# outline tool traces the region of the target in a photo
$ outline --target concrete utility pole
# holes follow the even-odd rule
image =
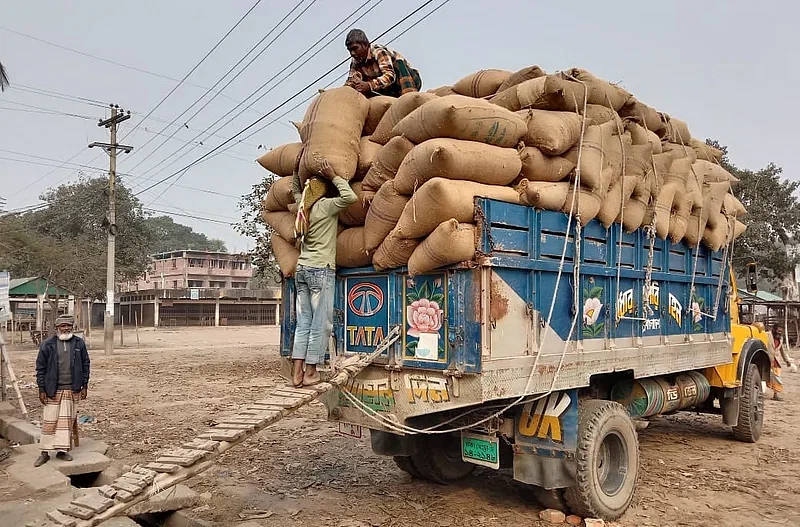
[[[115,240],[117,232],[116,219],[116,166],[117,150],[121,150],[125,153],[130,153],[134,147],[117,144],[117,125],[131,117],[130,111],[125,112],[116,105],[111,104],[111,118],[99,121],[98,126],[110,128],[110,143],[93,142],[88,147],[102,147],[110,157],[108,196],[109,200],[108,217],[104,223],[108,233],[107,266],[107,286],[106,307],[104,319],[104,345],[106,354],[113,354],[114,335],[115,269]]]

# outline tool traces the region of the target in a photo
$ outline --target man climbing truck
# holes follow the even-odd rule
[[[373,268],[337,270],[333,357],[374,351],[395,326],[400,326],[400,339],[351,383],[325,400],[330,419],[340,422],[340,430],[359,435],[362,427],[370,428],[372,448],[378,454],[393,456],[398,466],[415,477],[446,483],[468,475],[477,466],[513,469],[513,479],[528,485],[542,505],[569,509],[582,516],[615,519],[624,514],[633,496],[639,462],[636,420],[683,410],[720,414],[737,440],[758,441],[763,425],[762,379],[768,379],[769,363],[764,332],[739,322],[737,291],[726,252],[663,241],[640,230],[626,235],[592,221],[577,233],[565,214],[477,197],[478,251],[477,260],[413,277],[403,269],[377,273]],[[289,357],[295,320],[293,282],[285,281],[281,354]]]

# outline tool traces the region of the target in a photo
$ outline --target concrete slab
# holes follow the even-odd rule
[[[199,502],[199,495],[191,489],[184,485],[179,484],[161,492],[148,500],[139,503],[135,505],[129,510],[128,515],[133,516],[149,513],[157,513],[175,511],[182,509],[194,507]]]
[[[41,452],[39,446],[34,444],[23,445],[15,449],[11,459],[11,463],[7,469],[8,474],[21,484],[26,485],[35,490],[40,490],[53,488],[57,490],[70,486],[70,480],[67,476],[88,473],[100,472],[110,465],[111,460],[97,451],[104,451],[108,448],[103,442],[88,440],[78,448],[71,451],[74,461],[68,462],[57,460],[53,454],[49,461],[40,467],[33,467],[34,462]]]
[[[44,495],[37,495],[36,500],[26,499],[13,500],[5,502],[0,502],[0,515],[2,526],[14,526],[41,525],[47,520],[46,513],[68,505],[74,498],[74,489],[68,487],[67,489],[60,492],[49,493]]]
[[[14,480],[35,490],[55,489],[56,490],[70,488],[70,480],[67,476],[56,470],[48,463],[39,467],[33,467],[33,463],[37,455],[22,455],[14,456],[12,464],[5,470]]]
[[[40,435],[40,429],[28,421],[14,414],[4,413],[0,413],[0,435],[10,441],[18,443],[22,445],[26,445],[38,443]]]
[[[73,461],[61,461],[52,456],[48,464],[66,476],[95,473],[99,473],[106,469],[111,463],[111,459],[102,454],[95,452],[89,452],[73,450],[69,453],[73,456]]]

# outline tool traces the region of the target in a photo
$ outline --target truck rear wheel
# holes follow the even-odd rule
[[[566,502],[573,513],[585,517],[597,517],[613,521],[624,514],[632,500],[638,475],[639,454],[637,434],[631,418],[622,405],[612,401],[590,400],[582,403],[579,409],[578,440],[576,455],[576,484],[565,491]]]
[[[403,471],[407,473],[414,478],[419,479],[424,479],[423,476],[417,468],[410,456],[393,456],[393,459],[396,465]]]
[[[474,471],[476,465],[462,461],[460,435],[431,435],[423,437],[418,450],[411,458],[415,467],[424,478],[443,484],[447,484],[466,477]]]
[[[761,377],[758,368],[755,364],[750,364],[747,369],[741,389],[740,398],[740,404],[737,424],[732,429],[734,437],[738,440],[745,442],[754,443],[759,439],[763,429],[764,405],[764,396],[761,385]]]

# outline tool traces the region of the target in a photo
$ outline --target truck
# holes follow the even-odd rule
[[[343,388],[329,393],[324,400],[330,420],[338,422],[341,432],[359,437],[366,427],[374,453],[393,457],[398,467],[414,477],[446,484],[469,475],[477,466],[506,470],[545,507],[567,509],[583,517],[620,518],[632,502],[639,469],[638,431],[652,417],[685,410],[720,415],[736,440],[756,442],[763,431],[764,381],[769,380],[770,362],[764,330],[740,321],[737,288],[727,247],[717,252],[660,239],[644,228],[628,234],[617,224],[607,229],[594,220],[583,226],[566,214],[483,198],[475,198],[476,255],[473,260],[411,277],[404,268],[381,271],[371,268],[337,269],[333,329],[329,353],[332,359],[373,352],[391,334],[400,334],[387,350]],[[294,283],[288,278],[283,283],[280,351],[289,366],[296,318]],[[754,284],[754,267],[748,266],[747,283]]]

